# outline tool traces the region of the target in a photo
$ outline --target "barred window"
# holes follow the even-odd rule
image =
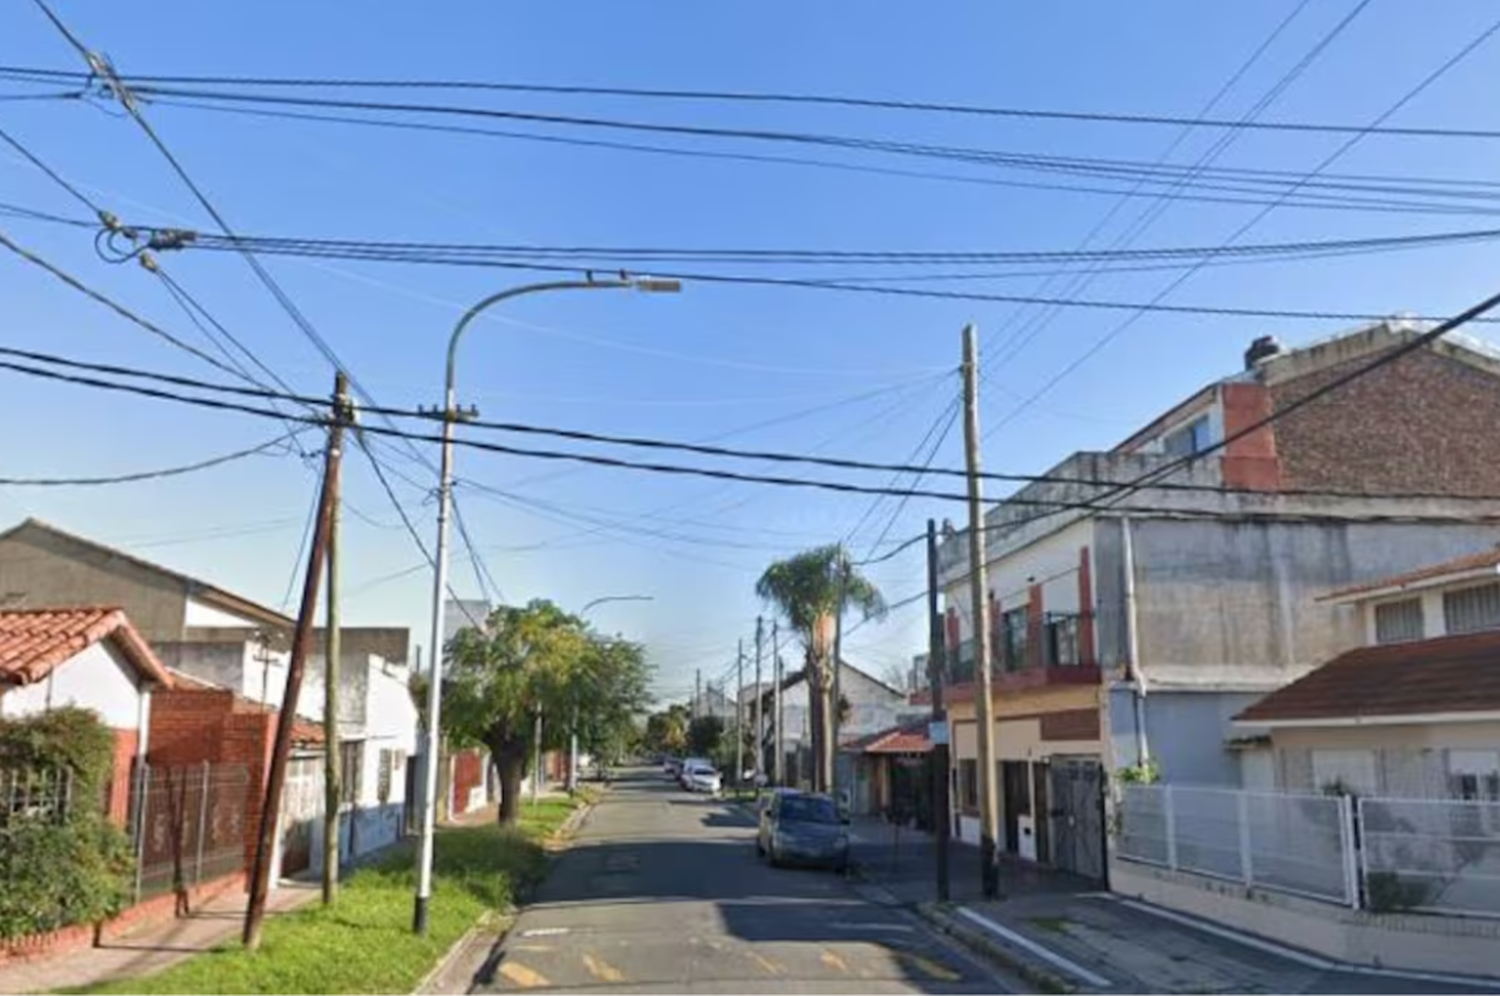
[[[1028,666],[1028,645],[1029,611],[1027,607],[1023,606],[1002,613],[1002,631],[1004,658],[1003,664],[1005,669],[1011,671],[1022,669]]]
[[[1079,652],[1079,615],[1048,612],[1045,624],[1046,652],[1046,661],[1049,666],[1071,666],[1081,663]]]
[[[39,821],[54,824],[63,824],[67,819],[72,801],[72,773],[64,768],[38,768],[25,767],[0,769],[0,826],[8,826],[13,823]]]
[[[339,745],[340,757],[340,798],[342,803],[353,804],[359,801],[363,769],[364,741],[345,741]]]
[[[1375,611],[1376,643],[1387,644],[1423,639],[1424,633],[1422,602],[1418,597],[1377,605]]]
[[[1500,628],[1500,582],[1444,593],[1444,614],[1446,631],[1451,635]]]
[[[979,805],[978,796],[978,786],[977,759],[960,759],[958,766],[958,794],[959,808],[966,812],[977,811]]]

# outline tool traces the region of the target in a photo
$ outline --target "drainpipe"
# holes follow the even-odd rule
[[[1149,744],[1145,723],[1145,698],[1148,692],[1139,652],[1139,621],[1138,617],[1132,523],[1129,516],[1121,517],[1127,665],[1133,684],[1133,704],[1137,764],[1144,764],[1150,760]]]

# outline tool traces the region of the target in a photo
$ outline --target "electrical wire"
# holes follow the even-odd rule
[[[76,477],[0,477],[0,485],[14,487],[73,487],[118,485],[178,477],[214,468],[266,453],[279,447],[284,449],[297,435],[311,430],[307,426],[296,432],[282,435],[252,447],[234,451],[187,464],[115,475]]]

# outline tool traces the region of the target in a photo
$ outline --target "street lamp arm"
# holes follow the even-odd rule
[[[596,598],[586,603],[578,612],[579,617],[586,615],[589,610],[599,605],[614,602],[637,601],[653,601],[654,597],[649,595],[632,594],[634,595],[615,595]]]

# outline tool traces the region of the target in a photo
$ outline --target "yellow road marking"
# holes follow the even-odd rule
[[[511,982],[524,988],[536,988],[550,985],[549,979],[539,973],[515,961],[507,960],[500,966],[499,972],[502,976]]]
[[[528,952],[537,953],[550,952],[554,950],[553,946],[538,944],[514,944],[508,946],[508,950],[512,952]]]
[[[909,953],[903,953],[899,956],[931,979],[948,982],[961,981],[962,976],[947,966],[920,955]]]
[[[590,973],[601,981],[615,983],[623,982],[625,978],[624,973],[617,968],[591,954],[586,953],[581,956]]]
[[[773,975],[780,974],[782,970],[780,966],[754,950],[747,949],[747,953],[751,959],[755,961],[760,967],[765,972]]]
[[[828,950],[823,950],[820,955],[821,962],[826,966],[846,974],[850,973],[849,965],[838,955],[832,951]]]

